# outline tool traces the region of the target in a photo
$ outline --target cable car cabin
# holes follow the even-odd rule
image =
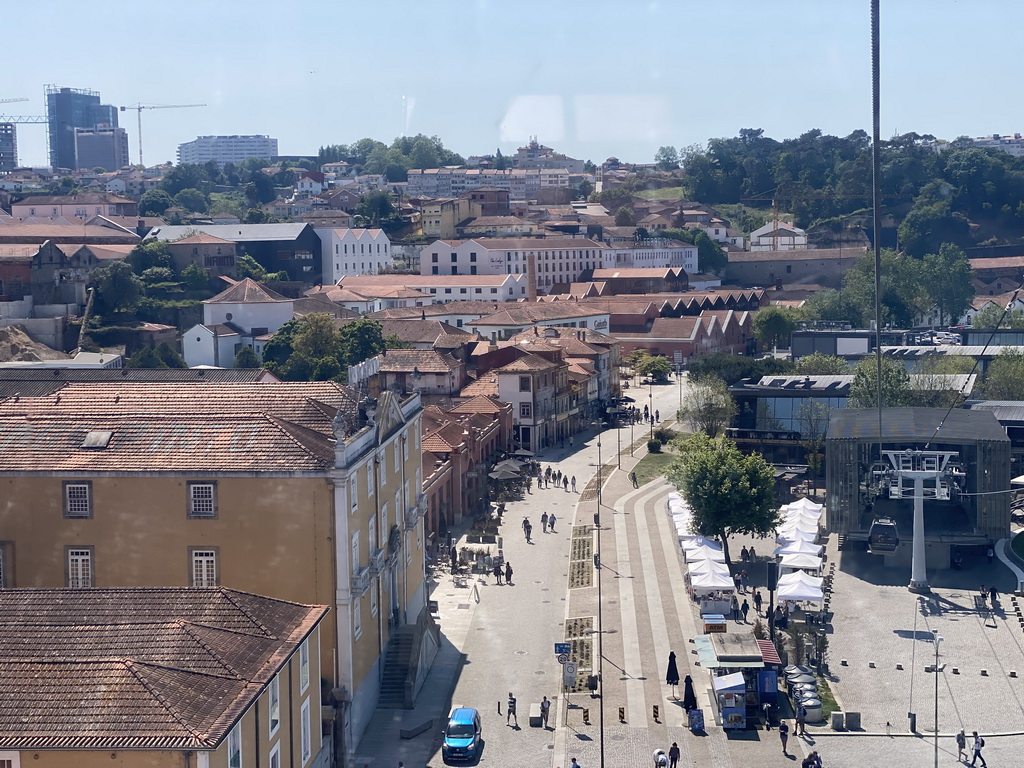
[[[898,530],[895,522],[892,518],[880,517],[873,520],[869,530],[868,541],[868,552],[872,554],[886,554],[895,552],[899,544]]]

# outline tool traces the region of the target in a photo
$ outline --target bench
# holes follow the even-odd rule
[[[529,707],[529,719],[528,717],[529,726],[538,728],[542,727],[541,707],[540,703],[531,703]]]
[[[400,729],[400,737],[404,740],[411,739],[433,728],[434,721],[433,719],[429,719],[409,729]]]

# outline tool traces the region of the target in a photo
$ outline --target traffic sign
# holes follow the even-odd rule
[[[575,686],[576,678],[578,667],[575,662],[566,662],[563,666],[563,685],[567,687]]]
[[[560,653],[557,657],[558,664],[565,664],[568,662],[569,658],[568,654],[564,653]]]
[[[566,654],[571,653],[571,643],[554,643],[554,654]]]

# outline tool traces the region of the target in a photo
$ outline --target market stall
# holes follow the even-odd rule
[[[745,729],[747,724],[746,715],[746,682],[741,671],[712,678],[713,689],[723,729]]]
[[[779,566],[782,571],[791,571],[800,570],[813,572],[815,574],[820,572],[823,562],[822,558],[818,556],[805,553],[792,553],[781,556]]]
[[[694,638],[699,664],[711,672],[712,693],[724,728],[745,728],[749,718],[754,721],[759,717],[763,704],[776,705],[778,697],[778,677],[781,660],[770,641],[756,639],[751,631],[733,633],[699,635]]]
[[[777,556],[783,556],[793,554],[805,554],[817,556],[821,556],[824,550],[824,546],[805,539],[797,539],[782,544],[773,552]]]
[[[820,602],[823,598],[823,578],[812,576],[800,570],[781,576],[778,580],[778,600],[786,600],[794,602]]]

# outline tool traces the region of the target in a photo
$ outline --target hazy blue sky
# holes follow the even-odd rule
[[[105,104],[208,104],[203,108],[143,112],[144,158],[148,164],[175,158],[176,145],[202,134],[257,133],[277,137],[282,154],[314,153],[320,145],[372,137],[388,143],[400,134],[433,134],[462,155],[512,151],[531,136],[570,155],[599,162],[613,154],[626,161],[649,162],[660,145],[684,146],[758,127],[774,138],[792,137],[814,127],[839,136],[870,125],[869,8],[868,0],[545,0],[290,0],[191,0],[146,4],[108,0],[98,4],[53,0],[46,3],[12,2],[5,15],[4,67],[0,98],[27,97],[30,103],[0,105],[0,114],[44,114],[43,87],[46,83],[99,90]],[[915,131],[945,138],[1022,130],[1019,51],[1024,4],[1013,0],[882,0],[882,134]],[[46,163],[44,126],[19,126],[21,162]],[[136,112],[120,115],[130,135],[132,162],[137,162]]]

